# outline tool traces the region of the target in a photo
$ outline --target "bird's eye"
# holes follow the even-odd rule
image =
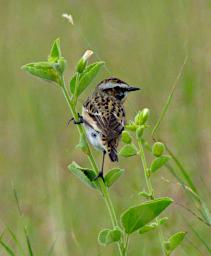
[[[119,92],[116,96],[116,97],[118,100],[122,100],[125,96],[125,93],[123,92]]]

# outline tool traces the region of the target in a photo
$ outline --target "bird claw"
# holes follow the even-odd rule
[[[70,122],[73,121],[73,123],[77,125],[80,124],[84,123],[83,118],[78,112],[78,115],[79,121],[75,121],[74,117],[70,118],[67,123],[67,126],[69,126]]]
[[[96,177],[95,176],[94,180],[98,180],[96,179],[100,178],[104,181],[102,182],[105,182],[104,175],[103,177],[103,172],[101,170]]]

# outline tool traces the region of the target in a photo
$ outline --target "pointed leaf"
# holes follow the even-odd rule
[[[122,224],[124,226],[125,232],[129,234],[139,229],[150,222],[151,221],[159,215],[163,210],[169,206],[173,201],[171,198],[165,197],[167,198],[160,198],[142,203],[142,204],[132,207],[126,210],[121,216],[121,220]]]
[[[167,156],[161,156],[153,160],[153,161],[150,167],[152,173],[153,172],[154,172],[161,168],[164,164],[165,165],[166,162],[171,159],[171,157],[166,155]]]
[[[115,168],[111,170],[106,174],[106,175],[104,179],[105,181],[106,186],[109,187],[115,182],[117,181],[119,177],[123,174],[124,170],[125,169]]]
[[[71,171],[75,176],[81,180],[81,182],[88,186],[88,187],[97,189],[97,181],[94,181],[94,179],[96,176],[95,172],[93,170],[86,168],[84,168],[78,165],[77,163],[73,162],[68,166],[69,171]]]
[[[133,156],[137,154],[137,150],[134,144],[130,144],[123,146],[120,150],[119,155],[125,157],[129,157]]]
[[[77,96],[78,96],[88,87],[99,71],[104,64],[104,62],[100,61],[92,64],[87,67],[80,78],[79,83],[79,87],[77,89]]]
[[[31,74],[38,77],[43,79],[46,80],[55,82],[59,82],[59,79],[57,71],[55,69],[51,63],[47,62],[37,62],[35,63],[30,63],[23,66],[22,65],[22,69],[27,71]]]
[[[121,231],[117,228],[113,229],[104,229],[100,231],[98,238],[99,243],[104,246],[112,243],[117,242],[121,239]]]
[[[48,61],[53,62],[57,62],[62,55],[60,45],[60,40],[58,37],[53,43],[50,53],[49,58],[48,56]]]
[[[170,237],[166,243],[165,244],[166,249],[168,252],[169,253],[170,253],[178,247],[183,240],[186,234],[186,232],[178,232],[176,233]]]
[[[75,75],[71,78],[70,83],[70,91],[73,95],[75,91],[76,82],[76,78],[77,74],[73,74]]]

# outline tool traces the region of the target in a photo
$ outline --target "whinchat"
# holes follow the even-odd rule
[[[103,152],[103,157],[102,166],[97,177],[101,177],[103,180],[103,172],[105,155],[107,152],[112,162],[118,161],[117,149],[121,135],[125,125],[126,121],[124,105],[123,104],[127,96],[128,92],[139,90],[140,88],[131,86],[125,82],[117,78],[112,77],[102,81],[97,85],[95,90],[92,95],[88,97],[83,106],[81,119],[79,123],[83,123],[84,125],[87,136],[91,144],[97,149]]]

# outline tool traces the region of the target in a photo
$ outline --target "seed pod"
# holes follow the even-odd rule
[[[144,130],[144,126],[143,125],[139,127],[138,127],[136,131],[136,136],[138,140],[140,140],[143,134]]]
[[[152,148],[152,152],[154,156],[158,157],[162,155],[165,149],[165,148],[164,144],[160,142],[156,142],[156,144],[155,142]]]
[[[135,118],[135,122],[137,125],[141,125],[145,124],[149,116],[150,111],[149,110],[148,108],[145,108],[141,111],[139,111]]]
[[[125,131],[123,131],[122,134],[122,141],[127,144],[130,144],[132,140],[131,136],[130,136],[129,132]]]

